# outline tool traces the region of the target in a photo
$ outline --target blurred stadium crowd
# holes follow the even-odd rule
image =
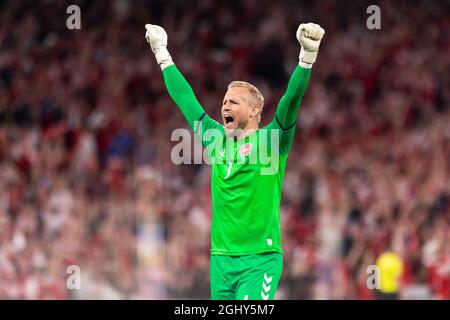
[[[219,119],[220,103],[230,80],[246,80],[260,87],[266,101],[261,124],[268,124],[298,59],[299,46],[294,35],[299,22],[320,23],[327,30],[299,115],[294,146],[288,161],[281,212],[285,264],[277,299],[373,299],[374,293],[366,288],[367,269],[385,249],[395,250],[404,260],[401,297],[450,299],[450,23],[448,1],[381,1],[382,30],[366,29],[368,2],[321,1],[197,1],[195,6],[186,1],[77,1],[81,9],[82,30],[67,30],[66,1],[4,1],[0,3],[0,299],[120,299],[209,298],[210,169],[208,165],[174,165],[171,161],[171,131],[188,125],[168,96],[159,69],[144,38],[144,23],[163,24],[169,36],[169,48],[174,60],[192,86],[204,108],[214,118]],[[66,290],[67,266],[79,265],[82,275],[81,290]]]

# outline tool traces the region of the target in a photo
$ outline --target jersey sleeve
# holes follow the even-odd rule
[[[216,131],[223,132],[223,128],[220,124],[209,117],[205,112],[203,108],[197,99],[190,85],[175,65],[171,65],[163,70],[163,76],[166,87],[170,96],[181,111],[194,133],[199,135],[204,146],[207,146],[211,140],[212,129],[215,129]]]
[[[196,123],[195,127],[194,132],[201,140],[203,146],[208,148],[208,152],[211,157],[211,151],[217,147],[217,143],[221,143],[223,139],[224,135],[224,130],[223,126],[216,121],[212,119],[205,113],[203,114]]]
[[[273,120],[267,127],[271,129],[276,129],[280,130],[280,135],[279,150],[281,154],[286,154],[291,150],[294,135],[297,115],[302,98],[306,90],[311,74],[311,68],[303,68],[298,65],[291,76],[285,93],[279,103]]]

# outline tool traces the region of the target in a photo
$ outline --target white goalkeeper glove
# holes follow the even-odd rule
[[[301,49],[299,57],[299,66],[306,68],[311,68],[313,64],[316,60],[321,40],[325,32],[326,31],[317,24],[311,23],[301,24],[300,25],[296,33],[296,36],[301,46]]]
[[[167,45],[168,37],[166,31],[161,27],[157,25],[147,24],[145,25],[146,31],[145,38],[150,45],[151,49],[154,54],[156,59],[162,70],[169,66],[174,64],[170,55],[167,49]]]

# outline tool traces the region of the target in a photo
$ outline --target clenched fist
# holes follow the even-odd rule
[[[168,36],[165,30],[161,27],[157,25],[147,24],[145,26],[146,30],[145,37],[147,41],[150,45],[151,49],[155,56],[158,63],[161,67],[162,70],[173,63],[172,59],[167,49]]]
[[[317,24],[311,23],[301,24],[300,25],[296,33],[296,36],[301,46],[300,58],[299,63],[301,66],[310,68],[315,61],[316,61],[317,55],[322,37],[324,36],[325,30]]]
[[[157,25],[147,24],[145,25],[146,31],[145,38],[150,45],[153,52],[156,53],[159,49],[163,47],[167,47],[168,36],[167,35],[166,31],[161,27]]]

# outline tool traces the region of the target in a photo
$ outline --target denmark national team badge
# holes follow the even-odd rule
[[[251,143],[247,143],[245,144],[244,144],[240,147],[239,152],[240,156],[243,157],[244,157],[250,154],[252,148],[252,144]]]

